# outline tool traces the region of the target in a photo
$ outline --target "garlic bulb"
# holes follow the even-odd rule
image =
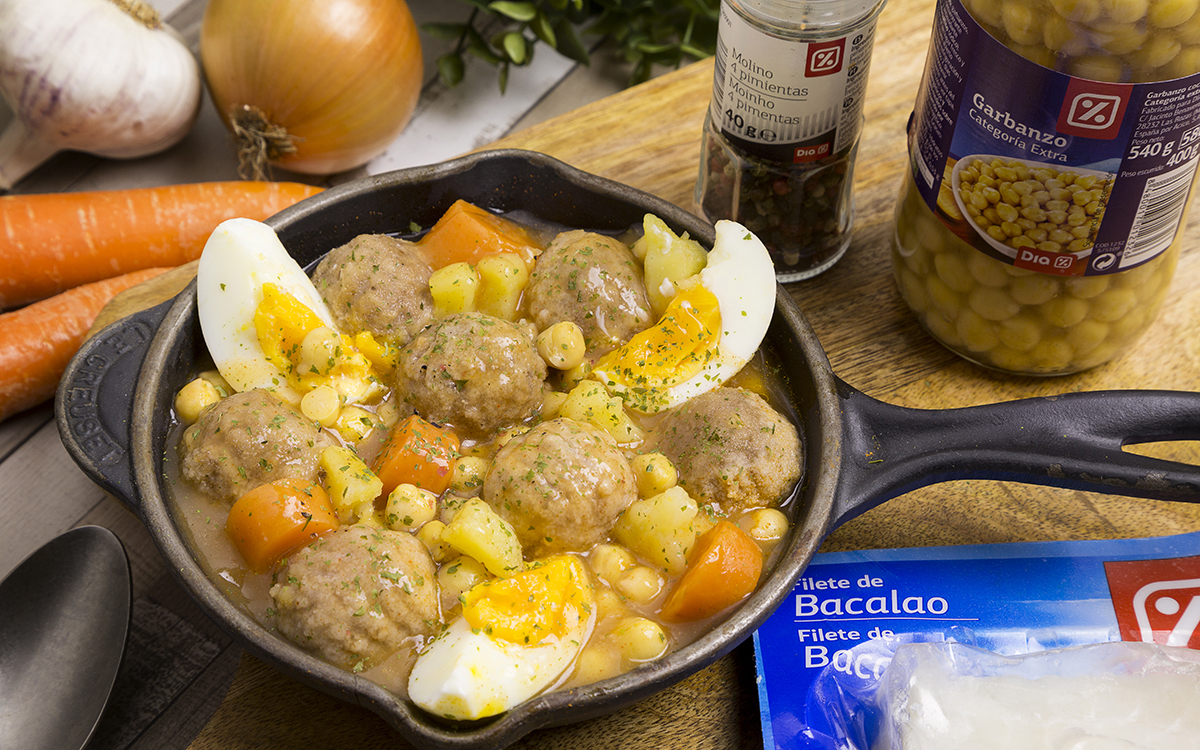
[[[218,113],[237,137],[243,176],[262,180],[268,163],[305,174],[329,174],[359,167],[384,150],[404,128],[417,104],[423,79],[421,47],[415,23],[404,0],[208,0],[200,34],[200,54],[207,83]]]
[[[132,158],[157,153],[177,143],[190,131],[200,108],[202,84],[197,60],[175,32],[159,22],[153,9],[138,0],[0,0],[0,93],[16,115],[0,139],[0,188],[7,189],[57,152],[70,149],[113,158]]]

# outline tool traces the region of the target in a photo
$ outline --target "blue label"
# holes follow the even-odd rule
[[[953,640],[1009,655],[1087,644],[1125,640],[1200,648],[1200,532],[1170,537],[1128,540],[1025,543],[818,554],[785,602],[754,636],[765,747],[814,750],[872,746],[877,719],[860,698],[871,693],[900,642]]]

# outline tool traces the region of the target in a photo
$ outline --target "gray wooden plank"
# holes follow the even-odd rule
[[[0,577],[4,576],[23,559],[53,537],[75,526],[84,515],[105,498],[104,492],[88,479],[68,455],[53,423],[48,423],[36,431],[0,465]]]
[[[47,403],[17,414],[0,423],[0,461],[2,461],[30,438],[35,433],[53,420],[53,413],[51,404]]]

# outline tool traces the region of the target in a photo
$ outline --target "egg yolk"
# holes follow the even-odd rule
[[[293,369],[293,362],[307,334],[312,330],[324,325],[323,321],[309,308],[292,295],[274,284],[264,283],[262,287],[263,299],[256,308],[253,319],[257,337],[267,359],[286,374]]]
[[[602,372],[606,379],[625,388],[624,396],[632,408],[647,412],[655,411],[665,405],[668,399],[665,390],[692,377],[717,355],[721,322],[719,301],[713,293],[701,284],[693,284],[677,293],[656,325],[637,334],[625,345],[603,356],[593,369]]]
[[[393,367],[397,356],[394,347],[378,342],[367,332],[361,332],[352,338],[328,328],[316,314],[293,295],[274,284],[263,283],[263,299],[254,312],[254,324],[258,340],[266,358],[287,376],[288,384],[302,394],[324,385],[332,386],[350,403],[367,397],[382,390],[375,372]]]
[[[551,558],[509,578],[493,580],[474,586],[463,597],[463,617],[474,630],[521,645],[536,645],[551,636],[560,639],[591,609],[590,588],[580,564],[576,559],[565,555]]]

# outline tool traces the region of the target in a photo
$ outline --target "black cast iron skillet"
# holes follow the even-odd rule
[[[780,358],[806,445],[805,477],[790,510],[794,524],[758,590],[699,641],[634,672],[586,687],[543,695],[491,720],[447,725],[368,681],[320,661],[267,630],[223,596],[203,572],[174,516],[161,470],[175,392],[195,374],[203,351],[193,284],[174,299],[112,325],[90,340],[71,362],[56,397],[56,416],[62,439],[73,458],[93,480],[130,506],[143,520],[176,576],[204,610],[255,655],[303,683],[375,711],[412,743],[425,748],[498,748],[537,728],[572,723],[615,711],[690,675],[724,655],[752,633],[784,599],[826,535],[842,522],[898,494],[936,482],[967,478],[1001,479],[1176,501],[1200,500],[1200,470],[1194,467],[1123,452],[1124,444],[1200,438],[1200,394],[1145,391],[1081,393],[952,410],[923,411],[885,405],[836,378],[817,339],[791,297],[780,287],[768,341]],[[268,221],[302,266],[360,233],[407,232],[411,221],[428,228],[458,197],[498,210],[524,210],[568,226],[616,232],[639,224],[648,211],[711,247],[713,227],[684,210],[640,191],[574,169],[538,153],[495,150],[445,163],[367,178],[336,187],[285,210]]]

